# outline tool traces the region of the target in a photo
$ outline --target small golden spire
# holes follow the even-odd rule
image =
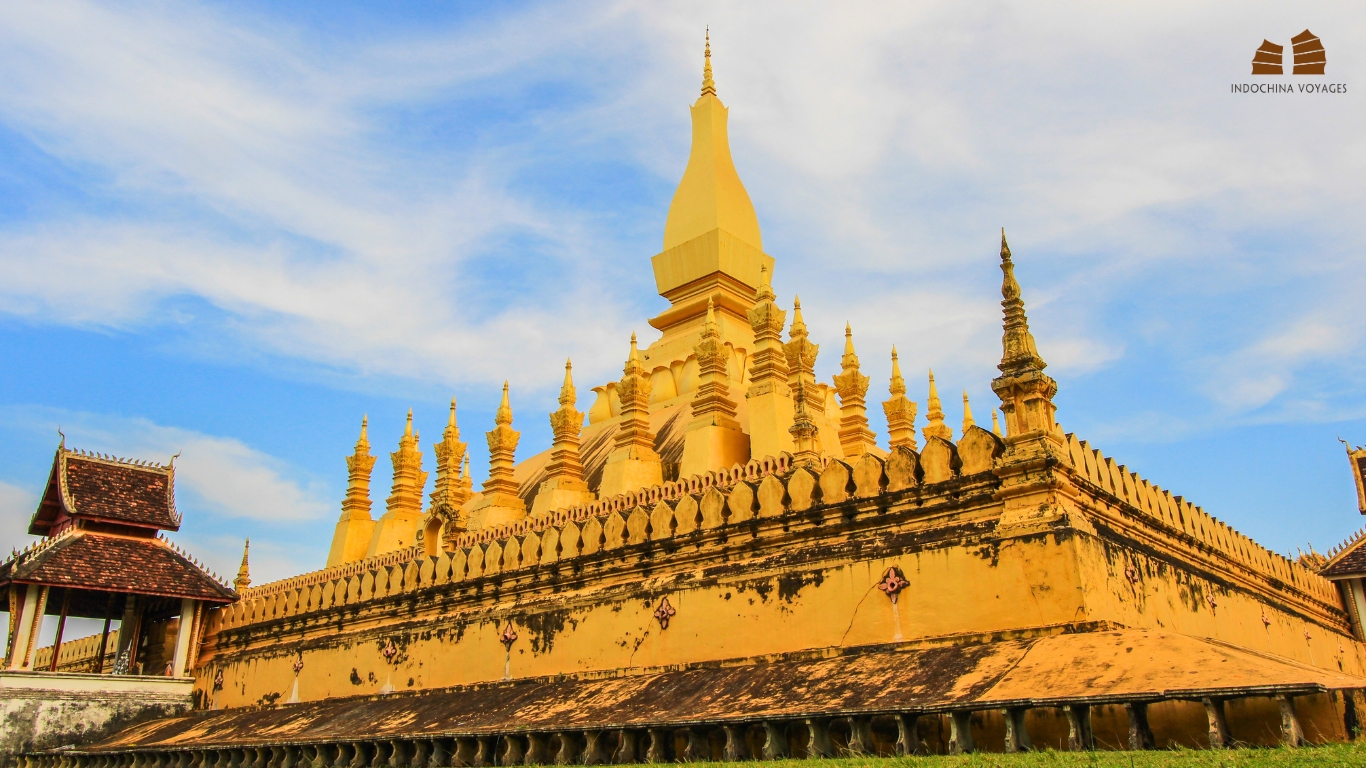
[[[894,344],[891,351],[892,371],[889,387],[889,392],[893,397],[904,396],[907,390],[905,384],[899,364],[898,353]]]
[[[710,48],[709,39],[709,25],[706,30],[706,42],[704,54],[704,68],[702,89],[700,94],[716,96],[716,92],[712,73]]]
[[[790,338],[794,338],[807,335],[807,328],[802,315],[799,295],[794,297],[793,317],[791,322],[789,334]]]
[[[892,373],[889,385],[889,399],[882,403],[888,426],[889,445],[893,448],[904,445],[912,450],[916,449],[914,422],[918,405],[905,397],[906,385],[900,368],[897,350],[893,345],[892,352]]]
[[[760,265],[760,271],[761,277],[760,286],[756,294],[756,304],[775,300],[777,295],[773,292],[771,284],[771,273],[766,265]]]
[[[927,401],[927,417],[930,423],[921,431],[927,440],[932,437],[938,437],[947,441],[952,441],[952,431],[944,422],[944,416],[932,368],[929,372],[929,389]]]
[[[368,439],[368,413],[363,418],[359,437],[355,447],[357,455],[368,453],[370,445]]]
[[[572,407],[576,402],[576,391],[572,379],[572,361],[567,359],[565,367],[565,375],[558,401],[563,406],[568,406]]]
[[[704,326],[704,336],[715,335],[719,335],[719,330],[716,321],[714,309],[714,301],[712,297],[709,297],[707,311]]]
[[[846,327],[844,351],[842,359],[842,368],[857,368],[859,364],[852,338],[852,333],[851,324],[847,322]]]
[[[451,434],[452,430],[457,439],[459,435],[458,429],[456,412],[457,406],[455,397],[452,397],[450,408],[447,428],[446,432]]]
[[[469,478],[470,457],[467,452],[464,458],[463,466],[460,477],[463,481]]]
[[[499,425],[509,425],[513,422],[513,417],[508,395],[509,389],[508,382],[505,380],[503,387],[501,402],[496,412],[495,419],[495,423]]]
[[[964,414],[963,421],[962,432],[965,436],[968,430],[975,425],[972,414],[967,390],[965,389],[963,393],[963,398]]]
[[[997,416],[997,412],[994,407],[992,410],[992,430],[995,435],[999,437],[1001,436],[1001,432]]]
[[[233,582],[235,590],[239,592],[249,586],[251,582],[249,575],[249,538],[245,540],[243,556],[240,567],[236,577]]]
[[[410,408],[407,413],[406,424],[404,434],[404,438],[413,437],[414,434],[413,429],[412,409]]]

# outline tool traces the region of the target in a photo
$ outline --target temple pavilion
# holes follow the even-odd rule
[[[4,669],[15,671],[56,671],[62,668],[62,643],[67,619],[74,617],[104,620],[97,652],[80,654],[90,662],[73,671],[100,674],[140,674],[184,677],[193,666],[196,646],[206,610],[236,601],[237,594],[160,534],[179,530],[181,519],[174,502],[174,465],[116,458],[66,448],[64,439],[56,452],[46,488],[27,532],[44,538],[0,565],[0,588],[9,588],[10,624]],[[55,643],[41,655],[37,648],[46,617],[56,617]],[[110,626],[115,618],[120,621],[114,647],[110,647]]]

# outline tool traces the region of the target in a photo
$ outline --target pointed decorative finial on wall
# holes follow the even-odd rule
[[[1002,374],[992,381],[992,389],[999,396],[1008,440],[1027,434],[1046,436],[1049,447],[1043,449],[1046,453],[1066,457],[1061,445],[1062,435],[1055,419],[1055,406],[1052,400],[1057,390],[1057,383],[1043,372],[1046,364],[1037,351],[1035,340],[1030,330],[1019,284],[1015,276],[1012,255],[1002,227],[1000,256],[1003,275],[1002,291],[1003,323],[1003,355],[998,367]],[[1009,447],[1011,454],[1036,453],[1035,449]]]
[[[892,371],[889,387],[890,398],[882,403],[888,426],[889,445],[893,448],[904,445],[913,450],[917,448],[914,425],[918,405],[904,396],[907,390],[900,367],[896,347],[892,346]]]
[[[966,435],[968,430],[975,425],[972,414],[967,390],[965,389],[963,393],[963,415],[962,434]]]
[[[928,378],[929,385],[927,401],[927,416],[929,423],[922,431],[925,438],[937,437],[951,442],[953,434],[951,429],[944,422],[944,415],[938,393],[934,375],[931,368]]]
[[[502,397],[495,416],[495,428],[485,434],[489,451],[489,473],[483,484],[483,497],[471,512],[472,520],[479,516],[484,528],[518,521],[526,517],[526,507],[519,495],[520,487],[514,476],[515,452],[521,434],[512,428],[513,416],[509,399],[509,383],[504,381]]]
[[[234,588],[239,593],[251,584],[251,580],[249,574],[249,537],[245,542],[242,560],[236,577],[233,582]]]
[[[580,452],[580,436],[584,414],[575,408],[577,396],[572,377],[572,361],[566,359],[565,374],[558,401],[561,407],[548,415],[553,435],[553,443],[545,477],[540,485],[531,510],[531,516],[540,516],[581,503],[591,502],[594,498],[583,478],[583,470]]]
[[[832,379],[839,396],[841,407],[841,416],[838,434],[845,458],[850,460],[869,452],[876,447],[874,432],[867,427],[865,398],[870,379],[860,373],[860,363],[853,344],[851,324],[846,323],[845,344],[841,364],[841,373]]]
[[[994,407],[992,410],[992,433],[1001,438],[1002,435],[997,415],[997,411]]]

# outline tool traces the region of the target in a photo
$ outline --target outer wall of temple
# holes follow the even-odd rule
[[[1081,455],[1055,469],[1061,490],[1000,502],[1002,480],[992,472],[941,472],[927,447],[923,466],[898,481],[895,462],[866,457],[853,467],[831,460],[817,478],[802,469],[683,496],[648,513],[643,506],[478,544],[438,558],[417,557],[326,581],[300,579],[247,595],[242,603],[214,614],[196,676],[199,699],[213,709],[280,703],[296,690],[301,701],[535,677],[610,674],[728,660],[745,664],[825,649],[978,643],[1109,629],[1162,630],[1274,655],[1294,663],[1361,676],[1363,652],[1326,582],[1261,550],[1245,549],[1239,536],[1191,506],[1154,491],[1150,510],[1137,477],[1111,486]],[[1204,745],[1201,704],[1170,701],[1153,704],[1149,720],[1159,741]],[[1300,697],[1299,715],[1311,739],[1344,739],[1345,703],[1337,693]],[[1231,728],[1245,741],[1269,727],[1276,702],[1245,697],[1227,707]],[[892,567],[910,581],[895,604],[876,585]],[[1033,710],[1042,741],[1049,738],[1048,711]],[[674,611],[665,629],[654,613],[666,598]],[[992,713],[977,713],[977,728],[1003,728]],[[1096,732],[1105,743],[1107,707],[1096,708]],[[1014,508],[1043,511],[1027,521],[1010,517]],[[967,455],[968,468],[984,458]]]
[[[141,676],[92,676],[61,673],[0,672],[0,756],[88,743],[95,738],[143,721],[182,714],[192,708],[191,680]]]

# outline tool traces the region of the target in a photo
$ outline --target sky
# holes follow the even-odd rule
[[[799,293],[825,379],[836,373],[844,323],[850,322],[874,403],[884,398],[893,343],[924,414],[924,372],[933,366],[951,426],[961,421],[961,390],[986,422],[1000,350],[999,229],[1007,230],[1038,347],[1056,381],[1059,423],[1128,467],[1283,554],[1335,545],[1363,525],[1341,440],[1366,444],[1366,354],[1363,335],[1366,18],[1356,3],[949,3],[430,3],[102,2],[49,0],[0,6],[0,430],[0,546],[22,546],[62,428],[71,447],[177,463],[178,541],[230,579],[248,536],[257,584],[322,567],[345,486],[345,461],[366,413],[376,463],[373,498],[380,510],[408,408],[429,454],[454,396],[478,481],[487,473],[483,441],[506,378],[524,456],[546,449],[564,358],[573,358],[579,391],[619,377],[631,331],[657,338],[645,320],[665,308],[649,269],[689,147],[688,106],[699,94],[703,30],[710,25],[717,92],[730,109],[733,157],[757,210],[782,306]],[[1251,57],[1264,38],[1283,45],[1306,27],[1324,39],[1326,76],[1250,77]],[[1234,83],[1347,84],[1347,93],[1234,94]],[[880,408],[869,413],[885,444]]]

